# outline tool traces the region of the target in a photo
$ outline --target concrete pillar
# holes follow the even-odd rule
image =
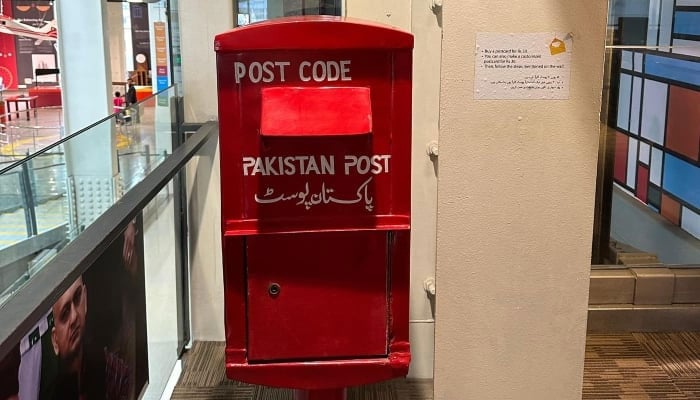
[[[592,230],[607,1],[565,2],[558,0],[465,0],[443,2],[443,38],[438,197],[437,290],[435,345],[435,400],[581,399],[586,330]],[[564,100],[475,100],[476,37],[480,33],[512,33],[514,38],[521,33],[570,33],[573,38],[569,98]]]
[[[112,113],[111,75],[106,2],[90,0],[73,0],[55,2],[59,35],[58,45],[63,108],[66,134],[71,134],[107,116]],[[91,222],[113,203],[116,190],[114,179],[117,174],[116,137],[112,123],[108,122],[92,128],[90,132],[68,142],[64,145],[67,170],[73,185],[75,203],[72,208],[78,227],[86,226]]]

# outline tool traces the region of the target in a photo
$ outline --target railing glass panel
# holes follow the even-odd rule
[[[166,158],[173,150],[172,141],[175,125],[173,121],[177,99],[176,87],[172,86],[120,113],[112,115],[70,136],[63,137],[60,114],[54,107],[27,114],[31,120],[25,121],[23,112],[2,126],[4,132],[0,165],[0,308],[8,297],[33,275],[48,259],[78,235],[98,217]]]

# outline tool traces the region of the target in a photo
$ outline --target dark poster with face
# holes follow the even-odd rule
[[[148,10],[148,4],[130,4],[132,45],[134,60],[134,71],[150,71],[150,36]],[[137,84],[146,84],[140,82]]]
[[[18,84],[32,84],[35,78],[35,69],[40,68],[57,69],[56,50],[54,46],[56,42],[49,39],[48,32],[55,26],[53,1],[41,0],[12,0],[13,17],[21,23],[40,30],[38,32],[28,31],[21,26],[16,27],[17,32],[27,31],[30,36],[15,35]],[[54,85],[58,82],[56,74],[37,77],[38,81]]]
[[[129,225],[88,270],[72,284],[25,337],[13,352],[0,362],[0,400],[130,400],[139,398],[148,378],[145,288],[142,222],[140,217]]]

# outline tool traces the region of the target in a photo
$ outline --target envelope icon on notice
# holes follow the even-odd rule
[[[564,41],[555,38],[549,45],[550,53],[552,56],[567,52],[566,51],[566,46]]]

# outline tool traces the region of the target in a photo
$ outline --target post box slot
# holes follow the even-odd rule
[[[303,137],[314,136],[358,135],[372,133],[372,118],[370,92],[369,87],[269,87],[262,89],[261,125],[260,134],[264,136],[299,136]]]

